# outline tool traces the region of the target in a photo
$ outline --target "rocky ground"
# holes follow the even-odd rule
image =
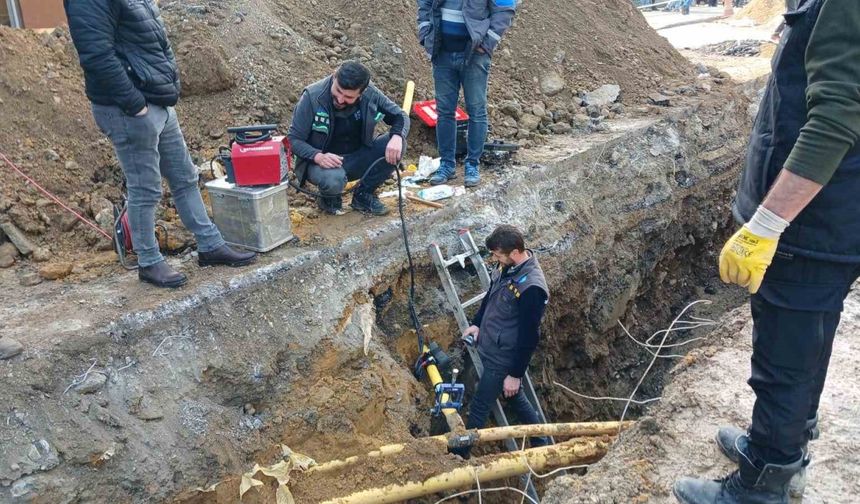
[[[302,87],[330,73],[344,59],[357,58],[371,66],[376,84],[400,102],[406,80],[417,81],[416,99],[433,97],[429,62],[415,39],[415,4],[399,0],[343,2],[332,0],[197,0],[192,2],[167,0],[159,3],[178,58],[184,93],[178,110],[193,158],[208,176],[208,160],[226,140],[226,127],[256,123],[276,123],[287,126]],[[583,1],[572,11],[563,0],[522,2],[516,22],[494,59],[490,96],[491,136],[530,145],[542,143],[547,136],[601,128],[601,120],[650,113],[650,93],[674,93],[693,72],[688,63],[650,30],[642,17],[626,0]],[[122,202],[122,176],[109,144],[93,124],[74,50],[64,28],[46,35],[0,28],[0,116],[0,150],[39,183],[110,234],[112,205]],[[0,268],[13,268],[18,274],[12,282],[24,287],[46,280],[83,282],[122,271],[100,253],[112,249],[109,240],[84,225],[3,165],[9,182],[0,188],[0,217],[27,241],[15,248],[0,248]],[[162,248],[170,254],[188,255],[194,245],[167,197],[157,216],[167,231],[160,236]],[[432,131],[418,125],[411,134],[409,160],[435,153]],[[585,102],[585,93],[612,84],[614,99]],[[306,198],[295,197],[293,207],[303,207]]]
[[[0,363],[0,402],[7,405],[0,479],[2,498],[58,502],[165,501],[248,470],[256,461],[267,462],[281,443],[321,461],[365,452],[379,445],[430,434],[428,389],[408,372],[415,357],[415,339],[406,314],[407,280],[399,224],[395,219],[382,219],[332,246],[286,247],[243,271],[205,270],[179,264],[193,275],[187,290],[168,293],[141,288],[131,275],[56,290],[50,282],[33,287],[36,299],[4,293],[2,341],[18,340],[24,347]],[[456,335],[432,267],[423,252],[431,241],[450,247],[459,228],[471,227],[479,240],[500,221],[520,225],[539,254],[551,284],[555,300],[546,319],[544,345],[532,371],[551,418],[562,420],[605,418],[616,409],[566,396],[550,383],[556,379],[583,389],[621,394],[647,362],[618,328],[617,319],[643,332],[659,329],[688,299],[710,295],[731,304],[708,265],[714,261],[715,244],[729,229],[727,205],[738,169],[748,103],[740,94],[731,101],[691,99],[686,105],[667,109],[665,118],[608,122],[610,130],[571,140],[559,138],[522,156],[521,162],[487,181],[480,189],[448,204],[444,209],[412,215],[409,220],[419,286],[416,302],[428,336],[446,346]],[[661,388],[659,371],[642,387],[645,395]]]
[[[284,445],[322,461],[363,453],[379,446],[432,434],[430,389],[410,374],[417,348],[407,309],[408,274],[397,218],[367,219],[354,213],[335,219],[311,213],[300,198],[292,198],[298,240],[261,257],[258,264],[238,270],[195,267],[192,242],[177,243],[171,263],[191,276],[184,290],[165,292],[140,286],[133,273],[122,274],[96,235],[77,223],[62,231],[62,212],[31,190],[2,185],[4,233],[11,243],[0,244],[1,272],[0,317],[0,502],[129,502],[234,503],[240,475],[256,464],[279,459]],[[418,311],[428,337],[448,348],[457,334],[425,249],[433,241],[452,253],[456,229],[471,228],[479,242],[499,222],[518,224],[540,256],[554,297],[543,326],[544,338],[531,371],[550,418],[558,421],[618,418],[621,406],[572,396],[553,384],[556,380],[586,394],[626,396],[651,359],[620,330],[619,320],[637,336],[663,329],[691,299],[715,301],[695,315],[723,320],[718,332],[697,329],[688,335],[708,340],[679,363],[662,361],[644,382],[638,397],[665,397],[653,408],[632,407],[631,417],[649,416],[584,478],[569,477],[545,486],[548,501],[630,502],[666,499],[671,480],[687,470],[715,475],[726,466],[709,463],[708,440],[717,421],[743,422],[749,403],[742,382],[747,323],[740,290],[723,287],[715,273],[716,250],[733,227],[728,210],[761,82],[739,86],[706,58],[733,65],[760,59],[696,53],[695,65],[684,61],[625,1],[582,2],[570,13],[566,1],[524,2],[518,22],[495,61],[492,112],[496,132],[530,145],[513,164],[488,171],[481,187],[435,210],[410,206],[407,216],[416,264]],[[201,163],[221,141],[224,127],[242,121],[285,123],[301,85],[329,71],[345,55],[369,61],[381,86],[394,95],[413,74],[427,97],[427,63],[413,45],[412,3],[371,4],[312,0],[310,6],[333,14],[323,22],[290,0],[161,2],[189,89],[180,109],[192,149]],[[1,29],[0,63],[21,70],[0,74],[1,145],[27,173],[45,175],[46,185],[94,219],[120,195],[119,172],[104,140],[92,129],[66,34],[38,35]],[[826,417],[820,463],[835,473],[809,489],[822,502],[841,502],[838,484],[858,479],[838,461],[851,456],[852,419],[850,382],[838,377],[826,410],[848,409]],[[429,464],[335,482],[352,490],[457,464],[443,453],[421,452]],[[514,502],[510,496],[487,495],[482,502]],[[455,273],[460,286],[472,283],[468,270]],[[429,145],[430,135],[416,127],[417,144]],[[160,213],[163,222],[176,223],[169,204]],[[266,502],[263,493],[242,502]],[[857,366],[840,359],[833,367]],[[182,239],[181,228],[167,234]]]
[[[719,329],[708,335],[702,348],[690,352],[671,372],[672,376],[657,405],[650,407],[635,429],[625,434],[606,458],[590,468],[586,477],[565,477],[553,482],[543,502],[550,504],[650,502],[667,504],[677,502],[671,493],[672,483],[681,476],[696,476],[718,478],[733,470],[732,464],[720,453],[713,440],[718,427],[725,425],[748,426],[755,396],[745,382],[749,372],[752,326],[748,307],[741,307],[726,314]],[[811,443],[812,463],[809,470],[808,485],[802,502],[817,504],[853,503],[860,488],[860,459],[858,455],[860,391],[860,296],[855,289],[848,299],[837,336],[820,410],[822,429],[821,439]]]

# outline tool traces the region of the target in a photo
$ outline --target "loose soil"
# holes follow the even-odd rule
[[[725,425],[748,426],[754,400],[753,391],[746,385],[751,351],[752,323],[747,306],[728,312],[722,319],[720,328],[709,335],[702,348],[691,351],[671,371],[671,378],[663,392],[661,401],[650,408],[634,429],[625,433],[607,457],[590,468],[585,477],[567,476],[555,481],[543,501],[548,504],[610,503],[676,503],[671,491],[672,482],[683,476],[718,478],[735,469],[719,451],[713,440],[718,428]],[[856,419],[860,411],[860,306],[860,296],[855,288],[848,298],[834,345],[833,354],[820,408],[822,437],[809,445],[812,456],[803,503],[854,503],[860,488],[860,456],[858,450],[860,426]]]
[[[226,127],[254,123],[289,124],[291,112],[303,87],[332,71],[340,61],[351,57],[370,65],[376,83],[392,97],[401,97],[406,80],[417,81],[416,99],[433,98],[429,62],[414,38],[415,5],[398,0],[343,2],[331,0],[298,1],[294,0],[201,0],[197,2],[162,1],[160,5],[177,56],[183,83],[183,99],[177,108],[192,156],[205,172],[218,146],[227,142]],[[541,143],[553,120],[544,119],[536,131],[524,129],[499,109],[502,102],[515,102],[528,113],[537,104],[548,117],[571,117],[580,111],[578,94],[610,82],[622,88],[621,102],[630,109],[653,91],[674,86],[691,75],[690,65],[648,26],[627,0],[579,1],[574,9],[566,0],[549,0],[540,2],[523,2],[513,27],[495,56],[490,91],[490,114],[494,137],[517,140],[524,146]],[[100,226],[110,233],[109,207],[121,202],[123,178],[110,145],[94,125],[84,92],[82,74],[66,28],[43,34],[0,27],[0,117],[0,150],[42,185],[92,221],[102,212]],[[16,258],[18,272],[45,267],[33,261],[73,263],[72,274],[63,281],[79,282],[122,272],[118,265],[92,258],[94,253],[111,250],[110,241],[77,221],[3,165],[7,183],[0,188],[0,219],[10,219],[40,250],[33,258]],[[166,198],[157,215],[167,232],[159,236],[163,251],[187,255],[195,241],[181,226],[165,185]],[[436,154],[431,130],[415,124],[407,160],[414,162],[420,154]],[[552,71],[563,77],[566,89],[553,97],[542,95],[540,81]],[[317,225],[313,204],[297,194],[292,201],[298,222],[309,216],[311,230]],[[297,235],[313,242],[315,234],[297,222]]]
[[[735,19],[749,19],[758,24],[772,24],[776,18],[781,16],[785,11],[785,0],[753,0],[735,14]]]

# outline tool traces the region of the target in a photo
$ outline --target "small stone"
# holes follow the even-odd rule
[[[74,266],[71,262],[58,262],[47,264],[40,269],[39,273],[44,279],[51,280],[58,280],[66,277],[71,273]]]
[[[588,93],[586,93],[583,99],[586,105],[597,105],[599,108],[613,103],[618,99],[621,89],[617,84],[607,84]]]
[[[257,412],[256,411],[252,404],[249,403],[244,405],[244,413],[247,415],[253,415]]]
[[[12,266],[16,261],[18,255],[18,251],[13,244],[9,243],[5,243],[0,246],[0,268],[7,268]]]
[[[551,128],[552,132],[556,134],[566,134],[571,132],[572,128],[570,124],[566,123],[559,122],[552,125]]]
[[[46,149],[43,153],[45,160],[53,162],[56,162],[60,160],[60,157],[58,153],[52,149]]]
[[[662,94],[658,93],[653,93],[648,96],[649,102],[655,105],[660,106],[670,106],[670,98]]]
[[[76,391],[81,394],[92,394],[101,390],[107,381],[107,376],[100,372],[91,372],[83,382],[75,387]]]
[[[34,250],[31,258],[35,262],[40,263],[49,261],[51,257],[51,253],[48,249],[43,247],[39,247]]]
[[[9,359],[18,355],[22,353],[23,349],[23,345],[16,340],[9,338],[0,338],[0,360],[4,360]]]
[[[544,118],[547,114],[546,109],[543,103],[536,103],[532,108],[532,114],[540,118]]]
[[[587,127],[590,123],[589,117],[585,114],[575,114],[572,120],[572,126],[579,128],[583,128]]]
[[[7,237],[15,246],[21,254],[26,257],[32,254],[36,247],[30,241],[15,225],[10,222],[0,223],[0,228]]]
[[[587,115],[592,118],[596,118],[601,116],[601,110],[599,106],[595,105],[589,105],[586,109]]]
[[[34,286],[42,283],[43,279],[39,274],[33,271],[27,271],[19,274],[19,284],[26,287]]]
[[[113,233],[114,229],[115,219],[114,221],[113,211],[110,209],[102,209],[95,217],[96,222],[102,230],[108,233]]]
[[[520,119],[523,114],[523,110],[521,106],[518,102],[509,100],[504,102],[500,106],[500,110],[507,115],[516,119]]]
[[[565,89],[565,80],[556,72],[552,71],[543,76],[540,81],[540,91],[547,96],[555,96]]]
[[[531,114],[524,114],[520,119],[518,123],[521,130],[534,131],[539,127],[540,123],[540,118]]]

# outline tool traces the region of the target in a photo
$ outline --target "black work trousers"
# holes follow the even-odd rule
[[[466,429],[480,429],[485,426],[490,412],[496,400],[500,398],[504,387],[504,381],[508,374],[505,370],[485,365],[484,371],[470,405],[468,418],[466,425]],[[535,409],[526,396],[521,386],[516,395],[506,401],[513,409],[516,414],[520,424],[539,424],[540,420]],[[546,437],[534,437],[529,439],[532,447],[543,446],[550,442]]]
[[[779,252],[768,269],[760,291],[750,298],[753,321],[753,350],[749,383],[756,395],[750,434],[750,456],[760,464],[788,464],[802,457],[802,448],[808,442],[807,420],[816,416],[828,369],[834,337],[839,323],[845,297],[860,273],[860,265],[820,261]]]

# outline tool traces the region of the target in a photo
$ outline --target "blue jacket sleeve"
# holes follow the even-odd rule
[[[146,107],[146,101],[142,93],[135,87],[115,50],[115,32],[119,13],[115,9],[115,4],[109,0],[68,0],[65,5],[71,35],[79,56],[80,63],[87,77],[96,81],[103,87],[112,91],[115,103],[128,115],[135,115]]]
[[[516,10],[518,0],[487,0],[489,5],[490,13],[490,26],[480,45],[491,55],[495,50],[502,37],[512,25]]]
[[[417,21],[418,37],[419,43],[423,44],[423,40],[430,31],[432,24],[432,0],[418,0],[418,6]]]

